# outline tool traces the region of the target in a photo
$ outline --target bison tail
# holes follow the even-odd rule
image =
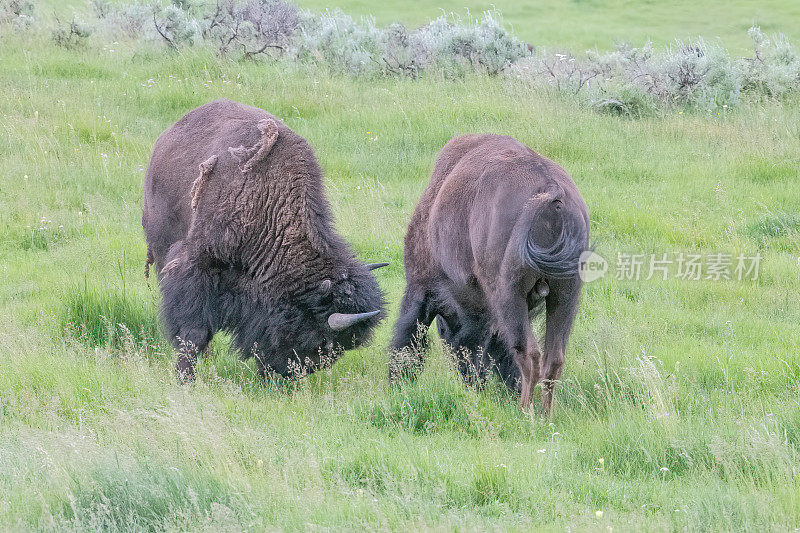
[[[588,237],[583,219],[579,213],[571,213],[561,204],[563,193],[560,189],[556,192],[540,193],[526,205],[525,214],[519,221],[520,228],[519,251],[522,262],[548,278],[570,278],[578,274],[580,265],[580,256],[587,248]],[[541,224],[545,216],[554,222],[554,227],[560,220],[560,233],[551,246],[541,246],[535,240],[535,227]]]

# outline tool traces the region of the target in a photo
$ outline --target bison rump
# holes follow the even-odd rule
[[[393,341],[394,356],[390,369],[391,377],[415,374],[403,352],[424,350],[424,332],[435,317],[444,341],[459,353],[470,353],[472,358],[458,366],[466,374],[469,369],[482,377],[490,367],[520,393],[522,406],[530,404],[535,384],[544,381],[541,409],[549,412],[553,382],[560,377],[566,343],[576,312],[581,283],[578,273],[579,257],[588,246],[588,213],[573,181],[561,167],[510,137],[491,135],[470,135],[451,140],[439,154],[429,185],[417,205],[407,233],[405,261],[407,285]],[[538,309],[546,309],[545,347],[542,353],[531,329],[531,319]]]

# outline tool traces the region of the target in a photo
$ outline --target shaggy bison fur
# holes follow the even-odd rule
[[[229,331],[242,357],[255,356],[260,374],[271,370],[283,376],[308,372],[334,360],[341,351],[363,344],[383,315],[384,297],[370,269],[375,267],[360,262],[332,226],[330,208],[323,189],[321,170],[310,146],[277,118],[258,108],[223,100],[214,101],[188,113],[158,138],[145,176],[143,222],[147,245],[146,274],[154,263],[163,296],[161,313],[167,334],[179,353],[176,371],[182,379],[193,379],[197,354],[205,350],[216,331]]]
[[[550,412],[554,381],[561,377],[565,347],[577,310],[580,291],[579,259],[589,245],[589,220],[587,208],[571,178],[561,167],[510,137],[495,135],[468,135],[451,140],[440,153],[427,188],[416,207],[405,238],[405,264],[407,284],[393,338],[390,377],[414,376],[420,366],[428,326],[436,319],[441,338],[460,356],[458,369],[468,378],[481,380],[493,369],[510,387],[519,391],[523,408],[530,404],[536,384],[543,381],[540,411]],[[530,320],[543,307],[547,313],[543,354],[533,334]]]

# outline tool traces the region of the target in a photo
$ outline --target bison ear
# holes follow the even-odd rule
[[[331,291],[332,283],[330,279],[326,279],[320,283],[319,291],[323,296],[327,296],[330,292]]]
[[[183,239],[172,244],[165,258],[165,264],[159,273],[162,279],[168,276],[172,273],[180,268],[188,259],[188,255]]]
[[[256,164],[265,159],[278,139],[279,133],[278,125],[274,119],[264,119],[258,122],[257,126],[261,134],[261,139],[254,145],[249,148],[247,148],[242,145],[238,147],[230,147],[228,150],[231,155],[239,161],[239,168],[242,173],[250,172]]]

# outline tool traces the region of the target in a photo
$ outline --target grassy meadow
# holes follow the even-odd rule
[[[675,0],[668,2],[653,0],[427,0],[407,0],[403,2],[371,2],[367,0],[342,0],[338,3],[321,0],[297,0],[296,4],[302,8],[318,11],[341,9],[353,16],[373,17],[378,24],[384,25],[399,21],[413,28],[441,15],[455,14],[464,18],[480,16],[483,10],[495,9],[504,15],[505,21],[517,36],[534,45],[565,49],[577,53],[590,49],[609,50],[618,42],[630,42],[639,46],[648,39],[659,45],[668,44],[676,39],[689,40],[702,35],[738,52],[752,47],[745,32],[756,24],[766,33],[781,32],[797,43],[800,39],[800,4],[786,0],[731,0],[727,2],[716,0]],[[88,3],[72,0],[39,0],[47,13],[55,13],[68,20],[73,12],[83,16],[90,11]],[[133,3],[128,0],[110,0],[114,4]]]
[[[716,0],[680,0],[668,2],[648,0],[498,0],[489,2],[484,0],[442,0],[436,1],[418,0],[390,3],[378,3],[365,0],[349,0],[340,6],[352,15],[374,16],[378,23],[385,24],[401,21],[412,26],[424,23],[428,20],[451,12],[464,16],[468,13],[474,16],[489,8],[495,8],[502,13],[516,35],[534,45],[563,48],[575,52],[596,48],[609,49],[617,42],[631,42],[639,44],[649,39],[658,44],[665,44],[677,38],[686,39],[695,38],[699,35],[716,38],[730,48],[747,47],[746,30],[753,25],[759,25],[765,32],[782,32],[796,41],[800,36],[800,27],[790,22],[800,20],[800,5],[784,0],[764,0],[757,2],[738,0],[723,3]],[[332,9],[332,3],[322,0],[299,0],[298,5],[316,10]]]
[[[768,101],[710,113],[672,111],[635,120],[582,109],[567,95],[522,89],[501,78],[367,80],[333,76],[320,69],[223,60],[201,50],[171,51],[124,42],[69,51],[56,47],[45,36],[6,34],[0,41],[0,414],[0,530],[507,530],[787,530],[800,528],[800,100]],[[213,357],[200,363],[197,383],[181,387],[172,375],[175,356],[159,331],[157,282],[143,279],[145,245],[141,227],[142,180],[153,142],[162,131],[195,106],[223,97],[263,107],[309,140],[319,156],[339,229],[364,260],[391,262],[376,274],[390,301],[390,315],[369,347],[349,352],[333,367],[298,382],[258,381],[252,364],[239,361],[222,335],[215,339]],[[453,136],[471,132],[508,133],[569,170],[589,207],[596,251],[613,263],[607,277],[586,285],[551,419],[525,414],[498,383],[479,390],[465,387],[436,341],[425,372],[416,383],[390,390],[387,381],[387,347],[404,286],[402,251],[404,230],[441,146]],[[766,31],[798,31],[796,5],[774,0],[748,11],[746,2],[695,2],[682,11],[695,25],[683,25],[650,2],[613,2],[614,24],[533,21],[529,14],[496,3],[519,35],[536,43],[540,27],[549,41],[578,49],[625,34],[633,40],[646,36],[643,21],[664,41],[688,31],[727,39],[764,15]],[[613,264],[618,253],[726,253],[762,256],[758,280],[616,280]],[[382,22],[405,17],[402,3],[391,8],[352,1],[352,13],[373,12]],[[557,3],[565,14],[611,13],[598,2]],[[709,17],[730,8],[727,17],[706,28],[694,11]],[[437,13],[415,9],[408,21]]]

